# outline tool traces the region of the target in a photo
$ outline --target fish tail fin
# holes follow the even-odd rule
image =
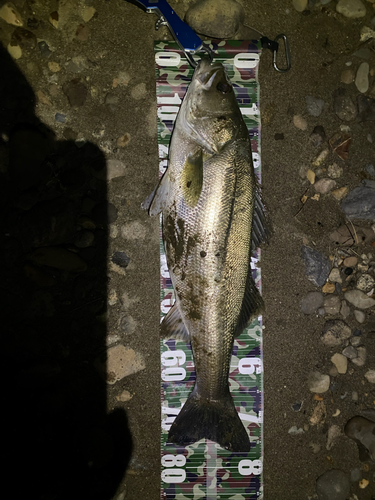
[[[188,398],[182,409],[172,425],[169,434],[169,440],[173,443],[182,446],[186,446],[204,438],[208,439],[217,443],[224,448],[234,452],[248,452],[250,449],[250,442],[246,430],[239,417],[234,405],[233,400],[228,390],[227,396],[219,401],[208,400],[200,397],[195,388]]]

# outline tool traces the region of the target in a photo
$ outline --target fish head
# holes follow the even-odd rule
[[[223,65],[218,62],[211,62],[203,57],[196,68],[181,109],[183,116],[183,125],[186,132],[211,153],[219,152],[226,144],[237,138],[239,134],[248,133],[242,118],[231,82]]]

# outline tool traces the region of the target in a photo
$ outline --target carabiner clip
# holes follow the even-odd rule
[[[279,34],[275,39],[275,41],[278,45],[278,40],[282,38],[284,42],[284,46],[286,63],[286,68],[280,68],[277,63],[277,55],[278,49],[274,50],[273,55],[273,65],[276,71],[283,73],[288,72],[291,68],[291,56],[289,44],[288,40],[286,35],[282,34]]]
[[[271,40],[263,36],[261,39],[262,48],[267,48],[273,52],[273,66],[275,70],[279,72],[284,73],[290,70],[291,66],[291,56],[288,39],[285,34],[280,34],[274,39],[276,40]],[[286,68],[280,68],[277,63],[277,56],[279,45],[278,40],[282,38],[284,42],[285,55],[286,63]]]

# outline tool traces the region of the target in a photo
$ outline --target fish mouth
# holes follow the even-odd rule
[[[202,59],[196,69],[196,76],[201,85],[205,90],[209,90],[214,84],[214,82],[222,82],[230,85],[224,68],[221,63],[209,63],[209,61]]]

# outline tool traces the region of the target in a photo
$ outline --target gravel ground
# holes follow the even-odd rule
[[[158,175],[153,41],[171,38],[166,28],[154,32],[155,17],[122,0],[14,0],[12,9],[3,1],[0,19],[0,148],[1,302],[5,349],[4,403],[10,480],[15,496],[51,500],[71,498],[110,499],[158,498],[160,485],[159,284],[158,220],[149,218],[139,205],[154,188]],[[243,0],[247,23],[271,38],[282,32],[288,35],[292,52],[292,70],[284,75],[273,70],[271,52],[262,54],[260,73],[262,129],[262,186],[273,228],[271,243],[262,250],[262,284],[265,303],[264,356],[265,420],[264,427],[264,479],[266,500],[306,500],[315,496],[315,480],[328,469],[341,469],[349,478],[352,470],[351,499],[370,500],[375,494],[374,462],[359,460],[357,444],[343,433],[346,422],[358,414],[374,420],[375,388],[363,375],[375,368],[375,307],[366,308],[363,324],[355,318],[353,304],[346,319],[338,310],[329,310],[326,302],[310,314],[303,313],[300,302],[312,291],[344,300],[345,289],[355,288],[362,273],[374,276],[373,216],[349,222],[338,199],[366,179],[374,181],[375,108],[358,109],[358,95],[375,99],[374,75],[375,65],[374,39],[360,43],[362,27],[374,28],[375,2],[365,0],[366,16],[352,19],[336,12],[336,2],[310,1],[301,13],[295,8],[308,2]],[[354,280],[322,289],[328,275],[318,287],[307,278],[301,252],[302,245],[316,249],[346,280],[344,258],[355,255]],[[336,374],[331,361],[333,353],[341,353],[349,342],[355,347],[365,346],[367,356],[362,367],[349,360],[346,374]],[[348,339],[332,347],[319,340],[327,320],[344,320],[351,330]],[[366,238],[347,247],[329,236],[344,224]],[[331,376],[329,389],[321,393],[308,389],[311,371]],[[369,89],[360,88],[353,80],[362,63],[368,63]],[[316,125],[324,128],[326,138],[316,147],[310,137]],[[170,1],[181,18],[194,1]],[[333,425],[339,427],[337,440],[327,448],[327,437]],[[343,169],[334,185],[316,183]],[[320,164],[312,163],[323,149],[329,151]],[[361,330],[360,344],[351,340],[355,330]],[[338,133],[334,149],[327,144]],[[346,188],[334,197],[331,190]]]

